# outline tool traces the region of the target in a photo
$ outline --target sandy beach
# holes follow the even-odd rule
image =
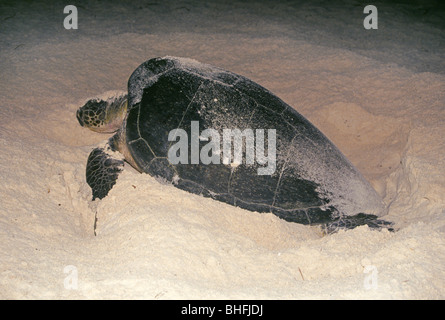
[[[64,29],[64,2],[16,1],[0,3],[0,299],[445,299],[445,8],[434,1],[388,4],[384,1],[373,3],[378,10],[378,30],[365,30],[363,5],[356,1],[189,1],[84,2],[78,6],[78,29]],[[88,99],[112,90],[125,91],[128,79],[135,68],[148,59],[166,55],[192,58],[245,76],[267,88],[306,117],[330,139],[362,173],[384,200],[389,214],[383,218],[394,223],[396,232],[373,230],[365,226],[324,236],[318,227],[286,222],[271,214],[252,212],[183,191],[140,173],[127,165],[107,197],[93,202],[85,177],[86,160],[92,149],[110,137],[80,127],[75,112]]]

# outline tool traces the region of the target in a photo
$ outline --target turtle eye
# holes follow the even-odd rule
[[[80,110],[77,110],[76,116],[79,123],[82,127],[84,126],[83,115],[83,114],[82,110],[78,109]]]

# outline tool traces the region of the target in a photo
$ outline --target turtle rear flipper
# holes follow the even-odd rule
[[[360,213],[353,216],[343,216],[338,218],[331,222],[327,223],[322,226],[323,231],[328,234],[336,232],[341,229],[352,229],[359,226],[364,225],[368,225],[369,228],[378,230],[382,229],[386,229],[389,231],[394,231],[392,222],[385,221],[380,219],[375,215]]]
[[[92,190],[93,196],[93,201],[97,198],[101,199],[106,196],[116,182],[118,175],[122,170],[124,163],[124,161],[113,157],[113,156],[106,152],[106,149],[102,148],[95,148],[89,155],[86,168],[86,180]]]

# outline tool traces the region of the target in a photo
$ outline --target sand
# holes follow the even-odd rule
[[[17,2],[0,4],[0,299],[406,299],[445,299],[445,70],[444,10],[434,3],[389,6],[379,2],[379,30],[363,30],[363,7],[357,2],[308,1],[290,2],[213,2],[192,0],[164,2],[99,3],[90,1],[78,6],[79,26],[78,30],[64,30],[63,25],[65,2]],[[107,198],[91,202],[91,191],[85,181],[85,166],[89,151],[109,137],[80,127],[74,113],[87,99],[111,90],[125,90],[129,75],[141,63],[150,58],[165,55],[188,57],[224,68],[248,77],[269,89],[305,116],[330,138],[371,183],[384,199],[388,209],[386,219],[395,222],[396,232],[372,230],[365,226],[325,236],[318,228],[285,222],[273,215],[251,212],[182,191],[138,173],[128,165]]]

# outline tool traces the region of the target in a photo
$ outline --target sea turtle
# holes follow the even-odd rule
[[[141,64],[131,75],[128,82],[128,93],[107,100],[91,99],[77,111],[77,119],[81,125],[97,132],[117,132],[108,140],[107,145],[93,149],[87,160],[86,179],[92,189],[93,199],[105,197],[116,182],[125,160],[137,170],[162,179],[181,189],[246,209],[259,212],[271,212],[288,221],[306,224],[324,224],[331,230],[340,227],[353,227],[364,224],[374,227],[385,225],[385,221],[376,219],[385,213],[383,201],[370,185],[329,139],[294,109],[263,87],[240,75],[186,58],[164,57],[151,59]],[[119,151],[123,158],[115,158],[115,151]]]

